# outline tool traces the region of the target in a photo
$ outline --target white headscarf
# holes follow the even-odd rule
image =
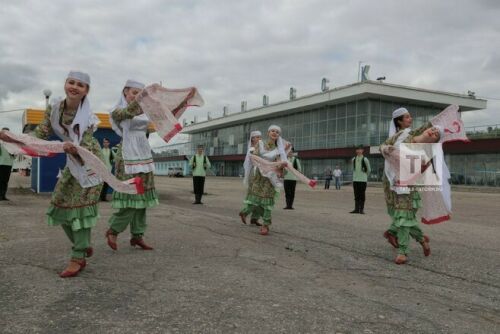
[[[128,104],[122,89],[122,92],[119,99],[117,103],[110,111],[110,121],[112,129],[120,136],[123,136],[123,126],[115,123],[111,116],[111,114],[114,110],[118,109],[122,109],[127,108]],[[134,80],[128,79],[125,84],[123,88],[131,88],[144,89],[145,85],[144,84]]]
[[[92,112],[88,97],[86,96],[81,102],[71,125],[67,126],[60,124],[60,105],[63,100],[62,98],[56,98],[51,101],[51,112],[50,119],[52,128],[55,134],[65,141],[72,142],[75,146],[80,144],[84,134],[88,129],[97,130],[97,126],[100,122],[97,116]],[[69,169],[70,173],[76,178],[81,186],[85,188],[94,186],[102,182],[100,178],[76,161],[71,155],[67,154],[66,165]],[[70,71],[66,79],[74,79],[90,85],[90,76],[86,73],[75,71]],[[75,131],[77,127],[79,131]]]
[[[247,152],[244,163],[244,178],[243,183],[248,186],[248,182],[249,176],[253,167],[250,157],[254,148],[253,149],[252,142],[252,138],[256,137],[257,136],[262,136],[262,133],[259,131],[252,131],[250,135],[249,142],[248,140]]]
[[[64,100],[61,98],[56,98],[51,101],[51,107],[53,112],[51,114],[51,124],[54,131],[59,137],[65,141],[70,141],[77,145],[79,145],[83,137],[84,132],[89,128],[93,127],[94,132],[97,128],[97,126],[100,122],[96,115],[92,111],[90,105],[89,98],[86,96],[81,102],[78,108],[74,119],[71,125],[67,127],[65,126],[68,134],[66,136],[66,132],[61,126],[59,121],[60,115],[59,111],[60,107],[60,103]],[[80,81],[88,85],[90,84],[90,76],[86,73],[75,71],[70,71],[66,80],[73,79]],[[74,131],[78,125],[78,134]]]
[[[389,138],[393,136],[397,131],[394,121],[394,119],[395,119],[407,113],[409,114],[409,111],[405,108],[399,108],[395,110],[394,110],[392,114],[392,118],[390,124],[389,134]]]
[[[79,71],[70,71],[67,77],[67,79],[74,79],[82,82],[90,86],[90,76],[86,73]]]
[[[287,156],[286,150],[285,152],[284,142],[281,135],[281,129],[279,126],[275,125],[271,125],[268,129],[268,132],[272,130],[277,130],[280,134],[277,141],[277,148],[282,162],[283,161],[287,161],[288,157]]]

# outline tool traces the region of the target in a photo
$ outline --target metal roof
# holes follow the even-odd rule
[[[485,109],[487,105],[487,101],[462,94],[432,90],[392,84],[375,81],[364,81],[331,89],[326,91],[299,97],[293,100],[282,101],[277,103],[252,109],[244,112],[240,112],[217,118],[192,124],[186,125],[182,132],[188,134],[242,123],[255,120],[280,116],[283,114],[312,109],[323,105],[334,104],[369,98],[374,98],[409,104],[430,105],[443,108],[451,104],[455,104],[459,106],[461,111],[467,111]]]

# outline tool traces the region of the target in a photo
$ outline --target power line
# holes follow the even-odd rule
[[[17,109],[5,110],[1,110],[0,113],[6,113],[20,111],[24,111],[29,108],[24,108],[22,109]]]

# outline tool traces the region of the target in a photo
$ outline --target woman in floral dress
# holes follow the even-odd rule
[[[250,224],[260,226],[263,225],[258,221],[262,214],[260,207],[254,207],[248,199],[249,190],[252,186],[253,180],[255,176],[255,168],[251,161],[250,156],[258,147],[259,142],[261,141],[262,135],[260,131],[251,131],[250,138],[248,144],[247,154],[244,163],[244,183],[247,187],[247,195],[243,203],[243,207],[239,214],[242,222],[246,225],[246,217],[251,214]]]
[[[100,179],[90,170],[86,168],[77,152],[76,146],[80,146],[90,151],[103,160],[99,143],[93,136],[99,121],[90,108],[88,97],[90,86],[90,78],[88,74],[72,70],[68,75],[64,87],[66,99],[54,99],[46,110],[43,121],[34,131],[34,136],[46,140],[55,135],[64,141],[64,149],[67,154],[66,159],[66,165],[55,187],[47,214],[49,226],[61,226],[72,244],[71,259],[66,269],[60,273],[61,278],[75,276],[87,265],[85,258],[92,256],[93,250],[90,245],[91,230],[96,224],[99,216],[97,204],[99,200],[102,185]]]
[[[147,137],[149,120],[135,100],[136,96],[143,90],[144,84],[129,79],[123,89],[118,103],[111,113],[110,118],[114,131],[123,138],[115,157],[115,171],[117,179],[124,180],[139,176],[142,180],[145,192],[141,194],[127,194],[113,191],[112,202],[112,207],[118,209],[109,220],[109,228],[106,233],[107,243],[112,250],[117,250],[117,236],[130,225],[131,238],[130,245],[139,247],[145,250],[152,250],[153,248],[145,243],[143,236],[146,230],[146,210],[159,204],[154,182],[154,164],[150,146]]]
[[[431,251],[430,249],[428,236],[424,235],[420,227],[416,215],[418,209],[422,207],[421,197],[418,191],[412,187],[406,187],[409,189],[396,189],[392,187],[386,173],[384,173],[383,180],[384,193],[387,206],[387,211],[391,219],[391,224],[388,230],[384,232],[384,236],[392,246],[398,249],[398,254],[395,260],[395,264],[403,264],[407,262],[407,257],[409,250],[409,242],[411,237],[421,244],[425,256],[429,256]],[[412,119],[407,109],[401,108],[394,111],[389,138],[381,146],[382,152],[390,146],[398,148],[401,143],[432,143],[439,141],[439,129],[434,128],[432,124],[428,122],[417,129],[411,131]],[[386,171],[388,167],[386,164]]]
[[[269,232],[269,228],[272,223],[272,211],[274,207],[276,197],[280,195],[278,189],[282,185],[281,181],[283,170],[282,168],[279,175],[275,174],[263,176],[261,171],[257,167],[255,174],[249,187],[247,196],[245,202],[256,210],[261,210],[262,214],[263,224],[260,229],[260,235],[267,235]],[[270,162],[283,161],[283,168],[287,163],[287,159],[284,146],[283,141],[280,137],[281,133],[281,128],[275,125],[271,125],[268,130],[268,140],[264,143],[260,141],[257,149],[252,153]]]

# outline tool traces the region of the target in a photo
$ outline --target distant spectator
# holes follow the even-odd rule
[[[330,185],[330,181],[332,180],[332,171],[328,166],[325,170],[324,174],[325,180],[325,185],[324,190],[329,189]]]
[[[341,186],[341,180],[342,172],[339,166],[337,165],[334,171],[333,170],[333,175],[335,179],[335,184],[336,190],[340,190]]]

